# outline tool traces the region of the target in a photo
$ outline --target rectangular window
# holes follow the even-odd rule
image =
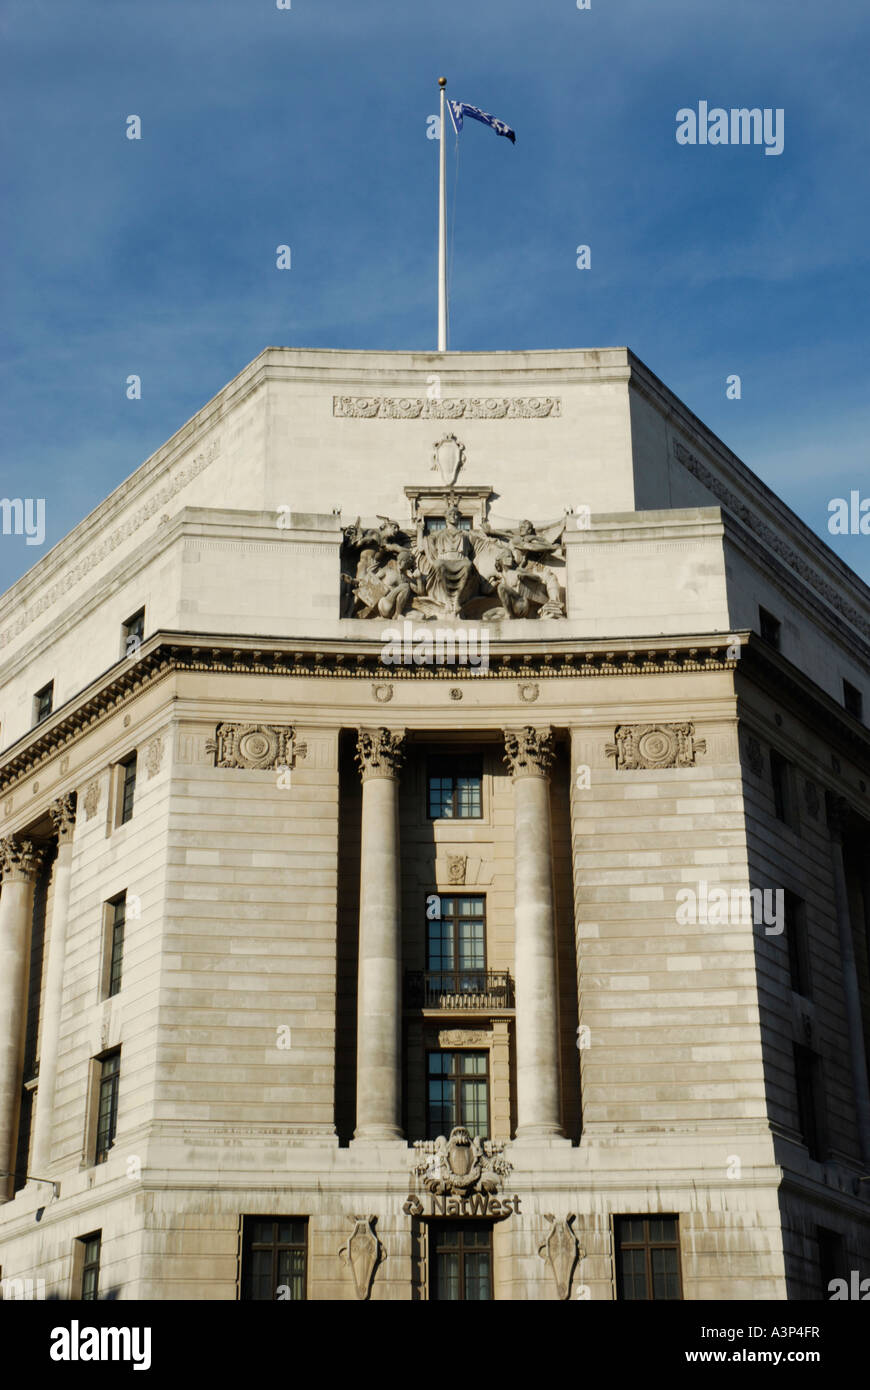
[[[120,1069],[120,1049],[117,1049],[98,1060],[99,1066],[98,1100],[95,1155],[95,1163],[105,1162],[114,1142],[117,1122]]]
[[[121,773],[118,824],[122,825],[126,823],[132,818],[136,783],[137,763],[137,755],[134,753],[120,765]]]
[[[779,620],[763,607],[759,607],[759,628],[762,639],[776,649],[780,650],[781,632],[781,624]]]
[[[493,1297],[492,1223],[468,1221],[429,1222],[430,1261],[431,1273],[430,1299],[437,1301],[491,1301]]]
[[[432,1051],[427,1054],[427,1132],[430,1139],[443,1135],[448,1136],[454,1127],[461,1126],[467,1128],[472,1137],[489,1138],[489,1101],[488,1051],[463,1050],[459,1051]]]
[[[245,1300],[270,1301],[302,1301],[306,1299],[307,1257],[307,1220],[298,1218],[266,1218],[250,1216],[243,1218],[241,1298]]]
[[[813,1051],[801,1045],[793,1044],[798,1125],[802,1140],[811,1158],[818,1160],[823,1159],[823,1123],[821,1107],[821,1082],[819,1058]]]
[[[863,699],[862,692],[848,681],[843,678],[843,701],[845,709],[859,721],[863,720]]]
[[[809,959],[805,906],[802,900],[789,890],[784,890],[785,932],[788,954],[791,988],[797,993],[809,998],[811,993],[810,986]]]
[[[105,997],[111,997],[117,994],[121,987],[124,947],[126,912],[126,893],[122,893],[119,897],[107,904],[108,914],[107,946],[108,964]]]
[[[430,819],[463,819],[480,818],[482,814],[482,763],[480,757],[458,756],[439,756],[428,759],[428,815]]]
[[[53,705],[53,680],[34,695],[34,724],[39,724],[51,714]]]
[[[466,989],[476,992],[482,989],[485,983],[481,977],[486,968],[485,939],[485,898],[481,895],[438,895],[441,916],[427,920],[427,969],[445,977],[440,989],[451,992],[461,992]]]
[[[135,657],[144,638],[145,620],[145,609],[144,606],[122,624],[122,657]]]
[[[101,1246],[101,1230],[79,1238],[77,1243],[78,1247],[77,1257],[81,1262],[81,1276],[80,1297],[82,1301],[94,1301],[98,1300]]]
[[[787,824],[792,824],[792,806],[791,793],[790,766],[787,760],[775,750],[770,749],[770,766],[775,815],[780,820]]]
[[[616,1253],[617,1297],[623,1300],[678,1300],[682,1298],[681,1285],[678,1216],[650,1216],[614,1217],[614,1241]]]

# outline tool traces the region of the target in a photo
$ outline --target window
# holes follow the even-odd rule
[[[51,714],[53,705],[53,680],[34,695],[34,723],[38,725]]]
[[[117,994],[121,987],[124,947],[126,912],[126,892],[107,904],[108,914],[107,948],[108,966],[105,993],[105,997],[111,997]]]
[[[777,818],[787,824],[792,824],[792,809],[790,775],[790,764],[776,750],[770,749],[770,761],[771,777],[775,814]]]
[[[307,1219],[277,1218],[243,1217],[242,1275],[242,1299],[266,1301],[301,1301],[306,1299],[307,1248]]]
[[[128,822],[132,817],[136,782],[137,762],[137,755],[134,753],[121,764],[120,802],[118,824],[122,825]]]
[[[778,651],[780,649],[781,631],[781,622],[763,607],[759,607],[759,628],[762,639]]]
[[[493,1297],[492,1266],[492,1227],[488,1222],[429,1222],[430,1259],[432,1274],[430,1297],[437,1301],[491,1301]]]
[[[821,1106],[820,1065],[818,1056],[811,1050],[795,1043],[793,1047],[798,1125],[802,1141],[805,1145],[811,1158],[818,1160],[823,1159],[823,1123]]]
[[[829,1299],[831,1295],[830,1284],[834,1279],[848,1277],[845,1270],[846,1262],[844,1238],[839,1233],[823,1227],[816,1227],[816,1235],[819,1251],[820,1298]]]
[[[482,765],[479,757],[448,756],[430,757],[428,769],[428,814],[430,819],[453,819],[480,818],[482,814]]]
[[[681,1289],[678,1220],[676,1216],[631,1216],[614,1218],[614,1234],[617,1274],[617,1298],[625,1300],[679,1300],[682,1296]]]
[[[479,977],[486,967],[485,946],[485,900],[483,895],[434,895],[440,904],[440,917],[427,920],[427,970],[446,977],[439,988],[453,992],[460,992],[465,988],[475,992],[479,991],[484,983]],[[475,976],[462,984],[464,976]]]
[[[115,1139],[117,1121],[120,1063],[120,1049],[116,1049],[99,1060],[99,1079],[95,1158],[95,1163],[105,1162]]]
[[[449,1134],[452,1128],[459,1125],[467,1128],[472,1137],[489,1138],[488,1107],[488,1051],[463,1050],[459,1051],[433,1051],[428,1053],[427,1100],[427,1126],[429,1139]]]
[[[136,657],[144,637],[145,615],[144,606],[122,624],[122,657]]]
[[[81,1261],[81,1288],[80,1297],[82,1301],[94,1301],[98,1300],[101,1245],[101,1230],[79,1238],[77,1256]]]
[[[843,678],[843,701],[845,709],[859,721],[863,720],[863,699],[862,692]]]
[[[425,518],[424,523],[424,534],[428,535],[446,528],[446,518],[442,516],[430,516]],[[463,531],[469,531],[472,529],[471,522],[471,518],[467,516],[460,516],[456,525],[456,529]]]
[[[792,891],[784,890],[785,932],[788,954],[791,988],[796,992],[806,997],[810,997],[810,982],[808,944],[804,903]]]

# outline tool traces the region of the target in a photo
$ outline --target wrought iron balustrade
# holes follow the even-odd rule
[[[406,972],[406,1001],[409,1007],[452,1010],[473,1009],[499,1009],[513,1006],[512,980],[508,971],[469,970],[423,972]]]

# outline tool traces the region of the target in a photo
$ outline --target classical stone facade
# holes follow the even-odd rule
[[[870,593],[629,351],[385,355],[269,348],[0,600],[0,1268],[3,1280],[42,1281],[47,1296],[135,1299],[496,1300],[818,1298],[842,1271],[870,1276],[870,854],[870,746],[859,697],[870,698]]]

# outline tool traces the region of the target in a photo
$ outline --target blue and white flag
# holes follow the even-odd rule
[[[483,111],[479,108],[463,102],[454,101],[448,99],[447,103],[452,121],[457,135],[461,132],[463,125],[463,118],[467,116],[477,120],[495,130],[498,135],[507,137],[512,143],[516,143],[516,133],[504,122]]]

